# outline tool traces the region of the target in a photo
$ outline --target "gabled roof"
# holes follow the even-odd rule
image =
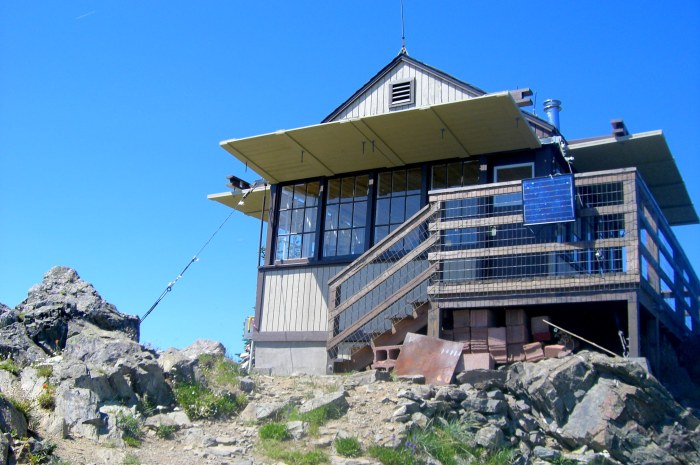
[[[473,97],[485,95],[485,91],[479,88],[458,79],[438,69],[412,58],[406,53],[400,53],[389,63],[349,98],[321,121],[321,123],[331,122],[335,119],[362,96],[366,92],[379,82],[396,67],[402,63],[409,64],[427,73],[439,77],[461,89],[466,93]]]

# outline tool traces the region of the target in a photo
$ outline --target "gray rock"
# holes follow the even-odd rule
[[[64,425],[64,434],[72,434],[92,439],[97,439],[98,430],[103,424],[103,417],[99,414],[98,400],[96,395],[91,391],[87,389],[77,388],[70,388],[64,385],[57,387],[55,412]]]
[[[396,380],[400,382],[405,382],[413,384],[417,384],[421,385],[425,384],[425,376],[421,375],[405,375],[403,376],[397,376]]]
[[[0,433],[6,433],[15,432],[20,437],[25,437],[27,434],[27,420],[22,413],[17,410],[5,397],[0,396]]]
[[[19,319],[19,312],[15,310],[11,309],[5,305],[0,302],[0,328],[3,328],[18,321]]]
[[[459,384],[470,384],[475,388],[481,390],[487,390],[495,388],[502,389],[505,387],[507,376],[506,372],[501,370],[476,369],[468,371],[461,372],[456,375],[456,378]]]
[[[415,423],[414,424],[423,429],[425,429],[428,425],[430,420],[427,416],[420,412],[416,412],[411,415],[411,421]]]
[[[501,429],[493,426],[488,426],[478,430],[474,439],[477,444],[489,450],[495,450],[504,446],[505,442],[503,433]]]
[[[276,418],[291,407],[292,403],[288,400],[280,402],[273,402],[261,404],[252,402],[248,404],[240,416],[244,419],[250,419],[260,421]]]
[[[4,434],[0,434],[0,464],[8,464],[8,456],[10,444],[9,440]]]
[[[536,446],[533,450],[533,454],[537,457],[548,461],[557,460],[562,456],[560,451],[540,446]]]
[[[420,411],[420,403],[411,401],[406,401],[398,405],[400,406],[393,412],[392,417],[394,418],[399,416],[408,415],[412,415],[412,414]]]
[[[348,409],[349,405],[346,398],[348,392],[344,391],[339,391],[311,399],[307,401],[299,407],[299,412],[302,414],[316,410],[322,407],[328,407],[338,414],[343,413]]]
[[[478,398],[476,399],[465,399],[461,404],[462,408],[484,414],[505,414],[507,411],[507,402],[500,400]]]
[[[389,372],[381,370],[369,370],[365,371],[354,373],[347,376],[342,382],[346,390],[357,386],[366,385],[381,381],[391,381],[391,376]]]
[[[92,285],[82,280],[74,270],[66,267],[53,267],[44,277],[43,281],[30,289],[27,298],[17,306],[17,310],[24,314],[24,322],[34,341],[48,351],[55,351],[58,342],[58,349],[62,349],[69,334],[69,322],[74,321],[83,321],[91,323],[104,330],[118,331],[134,341],[138,341],[140,321],[138,317],[122,314],[113,305],[106,302],[97,292]]]
[[[422,400],[422,397],[411,389],[407,389],[409,390],[401,390],[397,395],[398,398],[402,398],[410,400],[410,401],[419,402]]]
[[[467,398],[467,394],[462,390],[453,386],[446,386],[439,388],[435,395],[435,399],[438,400],[460,402]]]
[[[303,421],[291,421],[286,423],[287,430],[293,439],[298,440],[302,439],[307,434],[308,430],[308,423]]]
[[[243,392],[248,393],[252,393],[255,388],[255,383],[251,378],[245,377],[240,379],[239,383],[239,387]]]
[[[145,421],[144,425],[149,428],[156,429],[160,426],[171,426],[180,429],[188,428],[192,426],[192,423],[187,416],[185,412],[181,411],[176,411],[167,413],[158,414],[148,417]]]
[[[0,328],[0,358],[11,358],[21,366],[26,366],[36,362],[41,361],[47,358],[47,354],[37,345],[32,340],[29,336],[23,323],[16,322]]]

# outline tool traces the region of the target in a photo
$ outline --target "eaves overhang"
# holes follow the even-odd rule
[[[227,206],[244,214],[264,221],[268,221],[267,211],[269,210],[271,204],[270,195],[270,186],[266,184],[265,185],[255,186],[249,189],[240,190],[236,190],[208,195],[207,198]]]
[[[367,170],[397,167],[411,164],[458,157],[462,158],[484,154],[540,148],[540,142],[509,93],[502,92],[456,102],[446,103],[354,119],[349,119],[251,137],[224,141],[219,145],[271,183],[279,183]]]
[[[699,219],[684,182],[661,130],[618,137],[613,136],[569,142],[569,150],[574,159],[574,165],[578,172],[587,172],[632,167],[636,167],[671,226],[699,223]]]

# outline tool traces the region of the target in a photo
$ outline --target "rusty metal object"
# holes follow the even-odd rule
[[[421,375],[425,377],[426,384],[449,384],[451,380],[459,359],[462,353],[462,343],[449,341],[408,332],[393,371],[399,376]]]

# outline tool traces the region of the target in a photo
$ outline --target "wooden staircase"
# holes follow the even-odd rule
[[[430,302],[424,302],[416,306],[411,315],[400,318],[393,318],[391,328],[384,332],[375,336],[371,340],[371,345],[366,345],[356,349],[351,355],[350,360],[337,362],[335,368],[335,372],[346,372],[362,370],[371,365],[374,359],[374,355],[373,348],[379,346],[397,345],[402,344],[407,333],[412,332],[418,332],[427,326],[428,314],[430,307]]]

